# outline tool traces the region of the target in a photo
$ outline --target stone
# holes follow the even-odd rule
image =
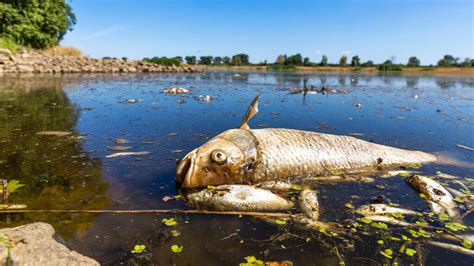
[[[0,55],[10,55],[13,53],[8,49],[4,48],[0,48]]]
[[[100,265],[97,261],[69,249],[65,246],[56,241],[53,237],[55,233],[54,228],[49,224],[38,222],[11,228],[0,229],[0,237],[4,241],[0,241],[0,260],[5,265]],[[8,257],[9,262],[6,261]]]

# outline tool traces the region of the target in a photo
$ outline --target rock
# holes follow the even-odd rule
[[[197,70],[188,66],[178,66],[168,67],[140,61],[125,61],[118,59],[103,60],[85,57],[52,55],[46,54],[40,51],[32,51],[27,50],[19,51],[15,54],[11,53],[9,49],[0,48],[0,65],[4,66],[2,72],[11,73],[77,73],[81,72],[86,73],[97,73],[110,72],[114,73],[155,72],[193,72]]]
[[[12,54],[10,50],[5,48],[0,48],[0,55],[10,55]]]
[[[0,235],[7,240],[0,242],[0,260],[7,265],[100,265],[97,261],[69,249],[52,238],[55,232],[51,225],[44,223],[34,223],[11,228],[0,229]],[[10,252],[9,252],[5,241],[11,245]],[[9,263],[5,263],[8,257],[8,253],[10,253],[9,257]]]

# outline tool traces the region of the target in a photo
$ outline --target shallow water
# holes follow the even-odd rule
[[[155,209],[190,208],[178,200],[162,201],[163,196],[176,194],[174,175],[177,159],[215,135],[227,129],[237,127],[249,103],[257,94],[261,94],[260,113],[249,122],[252,128],[283,127],[337,134],[361,133],[359,138],[397,147],[439,153],[465,163],[461,165],[427,165],[420,170],[429,176],[440,171],[465,178],[474,176],[474,153],[455,145],[474,147],[474,79],[467,77],[395,76],[344,74],[300,74],[283,72],[267,73],[245,72],[212,72],[197,74],[78,75],[52,76],[0,77],[0,178],[19,180],[26,185],[11,195],[10,202],[27,205],[32,209]],[[340,259],[321,242],[334,243],[338,241],[288,226],[275,226],[254,218],[228,216],[132,214],[14,214],[0,216],[0,227],[13,226],[35,221],[50,222],[62,240],[70,247],[105,264],[125,264],[236,265],[249,255],[268,261],[292,260],[296,265],[335,265]],[[428,206],[401,178],[379,179],[373,184],[352,184],[322,185],[318,187],[322,215],[321,220],[339,222],[351,217],[350,210],[343,205],[349,202],[356,206],[369,203],[379,196],[404,207],[428,211]],[[377,237],[365,237],[355,242],[353,249],[339,251],[347,265],[389,262],[379,253],[381,247],[376,244]],[[472,257],[422,245],[419,252],[427,265],[473,265]],[[349,90],[350,94],[310,95],[289,95],[290,89],[303,85],[303,79],[308,79],[309,84]],[[108,150],[119,137],[129,140],[133,151],[150,151],[148,156],[107,158],[113,151]],[[169,85],[190,88],[191,94],[183,96],[167,95],[160,92]],[[64,137],[42,136],[35,133],[46,130],[71,131],[73,135]],[[130,251],[137,244],[146,244],[147,252],[134,256]],[[164,226],[161,220],[173,216],[179,224],[171,228]],[[218,98],[210,102],[196,101],[193,96],[210,95]],[[181,253],[174,255],[169,247],[174,244],[185,246]],[[403,265],[415,262],[418,258],[399,255]],[[465,224],[474,225],[474,214],[465,219]],[[128,99],[142,99],[136,103],[119,103]],[[172,236],[171,230],[180,231],[179,237]]]

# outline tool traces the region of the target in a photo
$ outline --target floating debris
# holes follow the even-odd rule
[[[150,152],[146,151],[142,151],[140,152],[120,152],[112,154],[106,156],[106,158],[111,158],[125,156],[142,156],[150,154]]]
[[[188,89],[176,87],[177,88],[165,88],[163,91],[163,93],[172,94],[182,94],[189,93],[189,90]]]
[[[129,150],[133,147],[127,146],[114,146],[106,148],[109,150],[116,151],[124,151]]]
[[[195,100],[200,101],[210,102],[210,101],[215,99],[217,97],[211,97],[210,95],[202,96],[204,95],[201,95],[193,97]]]
[[[72,134],[71,132],[61,131],[43,131],[35,133],[38,135],[51,136],[58,136],[58,137],[71,135]]]
[[[355,107],[360,108],[364,106],[360,103],[356,103],[355,106]]]
[[[0,204],[0,210],[8,210],[23,209],[27,208],[27,205],[21,204]]]
[[[361,133],[350,133],[347,135],[352,136],[362,136],[365,134]]]
[[[129,144],[130,142],[129,140],[125,139],[117,139],[116,138],[115,143],[119,145],[125,144]]]
[[[125,99],[127,100],[118,101],[118,103],[136,103],[141,102],[144,100],[138,99]]]
[[[172,150],[171,153],[180,153],[184,150],[180,149],[175,149],[177,150]]]
[[[471,151],[474,151],[474,148],[469,147],[464,145],[458,144],[456,146],[463,149]]]

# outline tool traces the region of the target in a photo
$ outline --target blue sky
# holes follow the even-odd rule
[[[326,54],[331,62],[337,62],[340,56],[345,54],[349,57],[357,54],[364,61],[370,59],[378,63],[393,57],[396,62],[405,63],[410,56],[415,55],[425,64],[433,64],[446,53],[463,58],[467,57],[474,58],[474,41],[473,0],[348,0],[344,1],[330,0],[194,0],[70,0],[78,21],[74,29],[65,36],[62,45],[80,48],[87,55],[96,57],[111,56],[138,59],[155,56],[216,55],[224,56],[239,53],[248,53],[252,62],[264,61],[274,62],[278,54],[289,54],[300,53],[314,61],[320,61],[321,55]]]

